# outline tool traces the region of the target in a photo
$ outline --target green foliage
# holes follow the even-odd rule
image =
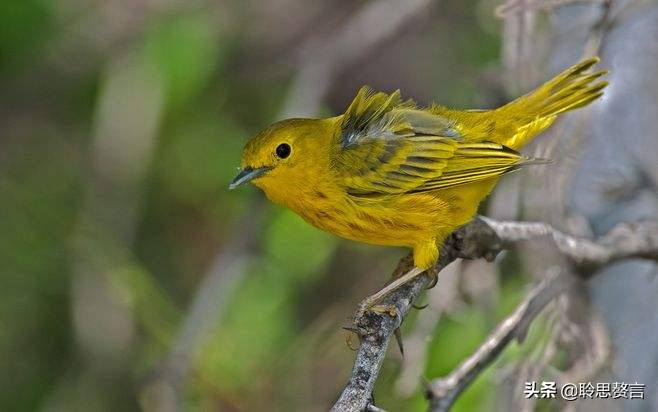
[[[66,367],[71,350],[71,327],[68,310],[69,266],[66,240],[73,223],[78,195],[76,166],[77,158],[53,136],[53,130],[41,129],[38,133],[51,138],[46,139],[28,134],[6,137],[2,143],[2,157],[3,173],[0,179],[0,262],[0,354],[0,409],[6,409],[1,405],[12,405],[12,410],[33,410],[44,395],[50,391],[59,371]],[[20,155],[28,147],[30,151],[30,158],[24,158]]]
[[[299,332],[292,296],[300,282],[310,282],[321,274],[336,245],[336,240],[329,235],[309,226],[290,211],[279,210],[268,229],[263,244],[263,258],[249,267],[248,276],[233,296],[229,311],[222,321],[222,327],[208,344],[198,365],[224,392],[237,392],[249,387],[256,373],[264,377],[275,375],[272,368],[276,359],[272,355],[283,351]]]
[[[178,14],[163,19],[154,21],[148,29],[144,39],[144,56],[152,62],[163,77],[167,94],[167,104],[173,113],[191,103],[193,98],[205,89],[214,70],[221,65],[225,54],[221,52],[223,43],[219,40],[219,30],[212,16],[200,13]]]
[[[245,133],[235,123],[231,118],[215,114],[215,110],[210,108],[202,108],[186,117],[184,122],[175,122],[157,158],[157,170],[168,194],[184,202],[201,202],[206,199],[221,196],[222,205],[232,200],[226,190],[229,180],[236,171]]]
[[[52,24],[52,4],[47,0],[26,0],[16,1],[9,0],[0,2],[0,74],[9,69],[14,70],[25,67],[26,63],[25,58],[29,55],[35,55],[42,51],[42,45],[49,35],[53,35]]]
[[[145,382],[160,370],[200,283],[218,252],[235,239],[234,222],[254,203],[255,188],[229,192],[226,187],[237,169],[242,146],[250,135],[277,118],[298,68],[298,50],[317,21],[306,15],[284,16],[262,1],[252,13],[239,2],[203,3],[189,2],[57,2],[40,0],[0,1],[0,131],[0,395],[0,410],[137,410]],[[334,399],[351,367],[352,356],[338,327],[348,321],[357,300],[386,282],[386,270],[376,272],[378,256],[391,250],[367,246],[353,247],[312,227],[291,212],[268,205],[251,258],[236,265],[237,280],[221,313],[208,315],[214,330],[193,359],[191,377],[183,383],[185,410],[323,410]],[[360,84],[383,80],[387,90],[402,88],[406,97],[419,90],[448,104],[470,104],[480,92],[474,82],[478,74],[498,58],[498,36],[481,30],[472,2],[447,2],[415,36],[400,36],[337,75],[322,112],[326,116],[341,110]],[[481,308],[471,305],[443,320],[436,331],[425,372],[428,377],[445,374],[472,350],[494,325]],[[392,390],[400,365],[393,355],[386,362],[377,390],[377,401],[390,410],[423,411],[426,405],[421,393],[403,400]],[[126,335],[112,354],[86,343],[78,303],[86,294],[104,296],[91,304],[90,322],[98,343]],[[496,395],[488,372],[458,402],[456,410],[482,410]],[[118,168],[145,144],[125,137],[143,129],[153,115],[152,147],[138,165]],[[499,319],[518,301],[522,281],[505,285],[496,314]],[[102,280],[91,292],[79,287],[82,275]],[[376,54],[400,66],[365,66]],[[514,346],[505,353],[504,362],[512,362],[524,353]],[[537,332],[531,342],[541,344],[546,338]],[[136,91],[153,92],[145,98]]]

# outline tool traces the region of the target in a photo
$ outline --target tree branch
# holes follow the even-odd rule
[[[658,260],[658,222],[647,222],[620,225],[598,240],[580,239],[562,233],[543,223],[505,222],[480,217],[454,232],[445,242],[439,260],[432,270],[439,272],[457,258],[484,258],[492,261],[499,252],[521,241],[543,237],[549,237],[560,251],[575,264],[591,273],[598,268],[620,259],[636,257]],[[369,407],[374,387],[390,340],[414,301],[430,283],[430,276],[423,274],[395,291],[382,302],[393,305],[398,309],[398,318],[372,313],[366,313],[354,319],[355,331],[361,339],[351,377],[331,411],[361,411]],[[513,338],[522,339],[530,323],[552,299],[558,296],[572,285],[574,278],[562,273],[548,277],[535,288],[514,313],[504,320],[474,354],[465,361],[446,378],[431,383],[428,392],[433,410],[447,410],[459,394],[486,366],[490,364]],[[407,270],[412,264],[408,257],[401,260],[397,272]]]
[[[587,275],[592,275],[596,270],[616,261],[629,258],[642,258],[658,261],[658,222],[648,221],[644,222],[618,225],[607,234],[596,241],[576,238],[566,235],[543,223],[500,222],[485,218],[481,218],[496,234],[501,241],[500,246],[505,249],[517,242],[548,235],[560,252],[582,270],[578,272]],[[447,411],[459,395],[486,367],[490,365],[510,342],[515,339],[522,342],[531,323],[548,304],[573,286],[578,280],[578,276],[573,273],[563,271],[550,275],[532,289],[528,295],[512,314],[505,318],[471,356],[466,359],[446,377],[433,380],[428,386],[428,394],[431,412]]]
[[[446,377],[433,380],[427,386],[427,396],[430,402],[430,412],[448,411],[461,392],[500,355],[506,346],[514,339],[522,342],[532,321],[552,300],[570,288],[575,281],[575,277],[558,271],[550,275],[532,289],[528,295],[512,314],[505,318],[475,351]]]
[[[337,402],[333,406],[332,411],[361,411],[369,407],[375,383],[385,356],[386,350],[391,339],[402,320],[409,310],[414,300],[430,285],[431,277],[424,273],[396,290],[384,299],[382,303],[393,305],[397,308],[398,317],[392,317],[369,312],[354,318],[355,331],[361,340],[352,373],[348,383]],[[476,220],[459,229],[448,237],[442,249],[439,260],[433,270],[439,272],[458,257],[465,257],[461,252],[470,248],[464,246],[466,240],[470,241],[475,239],[482,243],[494,232],[486,229],[486,224],[480,220]],[[398,273],[405,272],[412,267],[412,262],[409,256],[402,259],[396,271]],[[480,248],[471,248],[474,254]]]
[[[560,232],[549,225],[544,223],[517,222],[511,221],[498,221],[484,217],[479,218],[494,231],[498,241],[497,250],[508,249],[518,242],[546,236],[551,238],[554,244],[561,253],[582,269],[594,270],[619,260],[633,257],[654,260],[658,260],[658,222],[649,221],[619,224],[604,236],[596,240],[573,237]]]

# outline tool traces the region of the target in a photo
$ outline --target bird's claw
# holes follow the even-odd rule
[[[427,274],[430,276],[431,280],[431,282],[427,289],[431,289],[437,284],[438,280],[438,273],[435,267],[431,267],[433,268],[427,270]]]
[[[392,305],[379,304],[371,307],[370,310],[371,312],[376,313],[382,315],[387,315],[391,317],[397,317],[399,316],[399,312],[396,306]]]
[[[359,306],[354,316],[355,323],[358,324],[360,319],[362,319],[366,314],[370,313],[379,315],[384,316],[388,316],[394,318],[398,321],[398,325],[401,324],[402,317],[396,305],[390,304],[377,304],[370,302],[366,298]]]

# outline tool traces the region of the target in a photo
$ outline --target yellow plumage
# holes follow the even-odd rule
[[[447,235],[473,218],[479,204],[489,193],[501,175],[525,165],[547,161],[522,155],[517,151],[539,133],[551,125],[559,114],[588,104],[600,96],[607,82],[596,80],[606,72],[586,73],[599,59],[590,58],[566,70],[532,92],[494,110],[455,110],[440,106],[420,109],[411,101],[402,101],[399,91],[389,94],[371,92],[366,86],[360,90],[343,115],[326,119],[289,119],[274,124],[257,135],[245,147],[242,160],[243,170],[233,183],[232,188],[249,180],[264,190],[271,200],[290,208],[313,225],[346,238],[373,244],[412,247],[416,267],[426,269],[436,261],[442,243]]]

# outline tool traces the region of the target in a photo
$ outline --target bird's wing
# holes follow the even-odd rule
[[[386,196],[437,190],[497,176],[517,168],[521,165],[538,161],[538,159],[526,158],[517,152],[502,145],[490,142],[474,142],[463,135],[464,131],[460,124],[454,120],[417,109],[412,101],[402,102],[399,91],[390,94],[374,93],[364,87],[359,92],[341,119],[341,129],[336,138],[334,168],[338,177],[350,195],[358,197]],[[486,133],[470,127],[468,132]]]

